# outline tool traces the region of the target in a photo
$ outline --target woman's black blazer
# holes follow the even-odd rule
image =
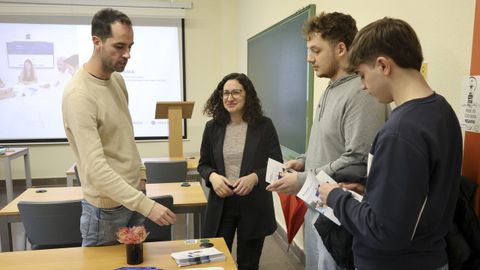
[[[254,125],[248,125],[245,144],[240,172],[240,177],[248,175],[254,172],[258,175],[258,184],[252,189],[251,193],[245,196],[239,196],[241,216],[240,222],[238,225],[237,238],[245,240],[261,238],[271,234],[276,230],[276,223],[271,192],[265,190],[267,185],[265,181],[266,170],[268,157],[283,163],[281,151],[277,134],[272,122],[269,118],[263,117]],[[198,170],[200,174],[210,189],[203,230],[203,237],[216,237],[222,215],[224,200],[217,195],[212,187],[209,177],[213,171],[221,175],[225,175],[225,168],[223,154],[223,148],[226,126],[215,122],[213,119],[206,123],[201,146]]]

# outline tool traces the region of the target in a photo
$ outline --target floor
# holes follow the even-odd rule
[[[286,246],[280,239],[278,235],[275,234],[266,238],[260,263],[260,269],[265,270],[275,270],[279,269],[286,270],[303,270],[304,266],[291,252],[287,252]],[[22,223],[17,223],[12,225],[13,243],[14,250],[24,250],[25,248],[29,249],[29,243],[25,244],[24,231]],[[185,218],[184,214],[177,217],[177,222],[174,227],[174,239],[185,239],[185,228],[184,230]],[[0,181],[0,209],[6,205],[6,193],[4,183],[4,181]],[[26,186],[18,185],[14,185],[14,192],[15,196],[23,192]],[[235,244],[232,252],[234,257],[236,256]]]

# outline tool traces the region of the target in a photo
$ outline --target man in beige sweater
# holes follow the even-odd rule
[[[102,9],[92,18],[92,38],[94,49],[92,56],[75,74],[65,88],[62,106],[65,132],[76,159],[84,195],[80,228],[83,240],[82,246],[112,245],[116,243],[116,232],[119,227],[143,224],[144,216],[161,225],[174,224],[176,215],[167,208],[145,196],[145,168],[142,163],[134,139],[132,122],[128,107],[128,95],[125,83],[120,73],[124,70],[130,56],[130,51],[133,44],[133,31],[130,19],[119,11],[111,9]]]

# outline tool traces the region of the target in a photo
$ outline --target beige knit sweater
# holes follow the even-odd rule
[[[95,206],[101,208],[113,208],[121,205],[147,216],[154,205],[154,201],[145,196],[138,188],[140,184],[140,179],[145,179],[145,168],[142,163],[134,139],[132,120],[128,108],[128,95],[124,81],[120,74],[114,72],[109,80],[103,80],[96,78],[82,68],[72,77],[65,89],[63,97],[62,110],[64,126],[67,137],[75,156],[85,200]]]

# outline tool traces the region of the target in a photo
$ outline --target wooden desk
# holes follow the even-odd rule
[[[190,175],[198,175],[197,169],[199,158],[197,157],[191,157],[189,158],[185,158],[187,161],[187,174]],[[67,186],[73,186],[73,181],[77,178],[75,173],[74,168],[76,164],[74,162],[66,172],[66,176]],[[142,162],[149,161],[163,161],[176,160],[180,160],[180,158],[158,157],[149,157],[147,158],[142,158]]]
[[[13,187],[11,169],[11,161],[16,158],[23,156],[24,158],[25,175],[26,185],[27,188],[31,187],[32,185],[30,166],[29,155],[29,148],[7,148],[5,154],[0,155],[0,159],[4,161],[5,175],[6,186],[7,196],[7,202],[13,201]]]
[[[83,199],[83,193],[81,187],[56,187],[52,188],[40,188],[48,191],[41,193],[36,193],[37,188],[29,188],[2,209],[0,211],[0,229],[1,245],[2,251],[12,251],[12,246],[11,223],[16,222],[21,222],[18,207],[18,202],[23,201],[32,201],[39,202],[52,201],[79,200]],[[207,201],[201,186],[199,182],[192,182],[190,187],[181,187],[181,182],[176,183],[165,183],[147,184],[147,196],[154,197],[164,195],[172,195],[174,202],[172,211],[176,213],[194,213],[194,238],[201,238],[201,220]]]
[[[114,269],[127,266],[126,261],[125,249],[124,245],[117,245],[113,246],[65,248],[45,250],[27,251],[21,251],[5,253],[0,253],[0,269],[44,270],[67,269],[71,270],[82,269],[95,270]],[[201,264],[188,267],[178,267],[170,254],[175,252],[199,248],[199,243],[193,244],[187,244],[183,241],[165,241],[144,243],[144,262],[137,266],[154,266],[165,270],[178,269],[184,269],[202,267],[222,267],[226,270],[233,270],[237,269],[236,265],[227,247],[223,238],[213,238],[209,240],[219,250],[225,253],[226,260],[223,262],[217,262],[205,264]]]

